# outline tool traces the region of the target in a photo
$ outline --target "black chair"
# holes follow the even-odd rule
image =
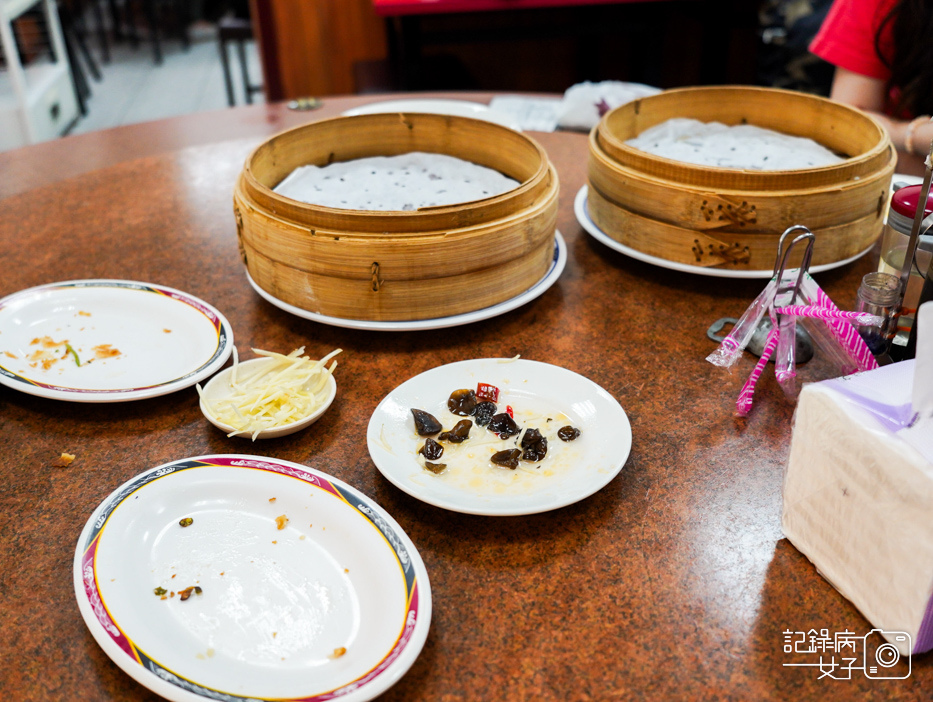
[[[85,117],[88,113],[87,101],[90,97],[92,92],[85,70],[99,83],[102,79],[102,75],[85,41],[85,30],[73,12],[72,3],[64,2],[57,2],[57,8],[64,46],[68,61],[71,80],[74,88],[78,106],[81,115]]]
[[[242,75],[244,96],[248,105],[253,103],[252,97],[254,93],[261,92],[264,87],[260,84],[252,84],[249,77],[245,46],[246,42],[254,40],[252,24],[248,19],[233,17],[219,19],[218,26],[219,47],[229,107],[235,106],[236,102],[234,92],[228,54],[228,43],[235,43]]]
[[[77,39],[83,44],[81,50],[83,54],[88,54],[86,39],[87,35],[96,35],[100,50],[101,59],[102,63],[109,63],[111,59],[110,50],[110,43],[107,26],[99,0],[61,0],[57,2],[60,17],[67,11]]]
[[[154,62],[159,65],[163,62],[162,42],[166,27],[179,39],[183,49],[188,50],[190,46],[190,37],[188,31],[190,16],[188,4],[185,0],[125,0],[120,6],[114,0],[110,0],[109,4],[113,18],[115,39],[127,39],[134,50],[140,43],[138,28],[139,22],[138,11],[142,10],[144,23],[152,46]]]

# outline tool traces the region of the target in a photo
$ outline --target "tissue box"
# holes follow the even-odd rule
[[[874,626],[884,632],[906,632],[911,636],[909,644],[886,636],[904,655],[933,649],[933,453],[930,449],[933,422],[918,417],[911,404],[914,364],[913,360],[846,377],[807,385],[801,391],[796,412],[790,455],[784,472],[782,529],[789,540],[843,596],[850,600]]]

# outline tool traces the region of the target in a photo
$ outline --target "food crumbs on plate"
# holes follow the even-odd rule
[[[47,371],[60,359],[50,352],[45,350],[39,349],[28,355],[26,358],[31,368],[35,368],[41,365],[42,369]],[[35,339],[33,343],[38,343]]]
[[[177,574],[173,574],[171,577],[171,579],[174,579],[175,578]]]
[[[349,569],[345,568],[344,571],[345,573],[349,573]]]
[[[276,525],[278,530],[283,530],[289,521],[286,515],[283,514],[275,518]]]
[[[75,460],[76,456],[65,452],[62,452],[60,456],[54,461],[52,465],[58,467],[67,467]]]
[[[7,357],[15,359],[19,358],[14,354],[9,351],[4,351],[4,353]]]
[[[299,540],[305,540],[306,538],[306,537],[303,533],[299,538]]]
[[[334,659],[341,657],[346,654],[347,649],[344,647],[339,647],[335,649],[330,657]]]
[[[163,331],[165,333],[171,333],[172,331],[172,330],[167,328],[163,328],[162,332]]]
[[[207,651],[207,657],[209,658],[213,658],[215,654],[215,650],[212,648],[208,648]]]
[[[95,353],[96,358],[107,358],[121,355],[121,352],[117,349],[113,348],[111,344],[102,344],[92,347],[92,349]]]
[[[34,338],[30,343],[30,345],[40,345],[45,348],[52,348],[60,346],[68,342],[59,342],[55,341],[48,336]]]
[[[272,632],[272,637],[275,638],[277,637],[277,632]]]
[[[276,497],[272,497],[271,499],[270,497],[268,501],[271,503],[273,503],[275,502],[277,498]]]
[[[182,518],[179,522],[179,525],[184,528],[190,526],[193,522],[193,518],[188,517],[184,517],[186,518]]]
[[[48,336],[32,338],[30,345],[41,347],[25,357],[32,369],[39,366],[47,372],[57,361],[72,357],[77,367],[81,367],[82,363],[75,348],[73,348],[68,340],[57,341]]]
[[[279,543],[275,540],[274,540],[270,543],[275,544]]]
[[[192,593],[199,595],[203,592],[201,587],[197,586],[190,586],[178,592],[179,596],[182,601],[185,601],[189,599]]]
[[[167,590],[166,589],[161,587],[162,586],[157,586],[159,587],[154,588],[154,594],[158,596],[162,596],[166,594]]]
[[[77,314],[79,316],[83,316],[88,317],[92,316],[91,313],[84,311],[79,310]]]

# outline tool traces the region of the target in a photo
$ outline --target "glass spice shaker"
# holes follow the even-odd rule
[[[883,232],[878,271],[899,276],[904,265],[907,246],[913,223],[920,202],[921,184],[909,185],[895,183]],[[891,354],[899,360],[910,333],[920,293],[923,286],[923,272],[929,267],[933,253],[933,235],[921,231],[914,256],[914,265],[905,289],[892,345]],[[924,217],[933,213],[933,197],[929,197],[925,205]]]
[[[872,325],[858,325],[856,329],[874,356],[878,356],[887,352],[896,332],[901,296],[900,280],[898,276],[882,272],[872,272],[864,276],[857,294],[857,311],[879,316],[883,320],[880,327]]]

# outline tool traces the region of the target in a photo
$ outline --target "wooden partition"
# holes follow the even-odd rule
[[[309,96],[346,94],[356,92],[353,69],[357,61],[378,61],[386,58],[387,52],[384,22],[374,11],[371,0],[251,0],[251,10],[263,64],[266,99],[271,101]]]
[[[424,12],[395,16],[380,8],[385,17],[378,16],[372,0],[251,0],[253,21],[260,44],[267,100],[393,90],[487,90],[559,92],[583,80],[624,80],[654,84],[664,88],[709,84],[755,83],[757,17],[754,3],[743,0],[682,0],[663,2],[640,0],[530,0],[508,5],[511,9],[490,10],[490,2],[426,5]]]

